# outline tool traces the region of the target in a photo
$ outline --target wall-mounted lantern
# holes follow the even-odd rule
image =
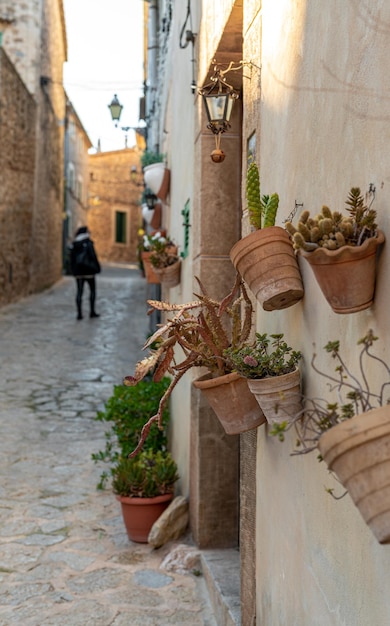
[[[199,89],[199,94],[202,96],[205,107],[208,120],[207,128],[211,130],[215,136],[216,147],[210,155],[212,160],[217,163],[222,162],[225,158],[225,154],[220,148],[221,134],[227,131],[230,127],[230,120],[234,101],[239,98],[239,94],[232,86],[227,83],[225,75],[230,71],[243,68],[241,63],[239,67],[234,68],[232,62],[224,71],[214,60],[214,72],[210,78],[210,83],[206,84],[203,88]]]

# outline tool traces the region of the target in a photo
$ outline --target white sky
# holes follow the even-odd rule
[[[125,146],[125,132],[119,126],[128,126],[137,127],[139,123],[139,100],[143,93],[143,10],[144,0],[63,0],[67,32],[68,48],[68,62],[64,64],[64,87],[94,147],[97,147],[99,137],[102,151],[121,149]],[[108,106],[115,93],[123,107],[118,129],[113,123]],[[134,131],[128,133],[128,147],[135,145]]]

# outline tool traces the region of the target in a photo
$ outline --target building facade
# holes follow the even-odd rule
[[[65,27],[62,0],[52,2],[35,0],[8,2],[4,0],[0,4],[0,14],[3,28],[1,56],[1,124],[2,146],[0,171],[3,182],[0,193],[0,211],[2,248],[1,259],[1,279],[3,286],[0,297],[0,303],[6,303],[49,286],[61,277],[62,267],[63,177],[63,149],[65,98],[62,83],[63,64],[67,53]]]
[[[88,203],[89,199],[88,193],[89,159],[88,150],[93,146],[71,102],[67,99],[66,104],[64,150],[64,213],[64,252],[68,242],[73,238],[74,234],[79,227],[87,224]]]
[[[121,263],[138,262],[138,231],[142,226],[141,206],[140,201],[143,189],[143,181],[140,169],[140,150],[136,147],[116,151],[98,152],[89,156],[89,202],[88,223],[99,259],[103,261]]]
[[[229,254],[233,244],[250,231],[245,194],[246,169],[250,155],[259,165],[262,194],[279,193],[278,226],[306,209],[315,214],[323,204],[345,212],[345,200],[351,187],[360,187],[367,202],[373,199],[381,230],[389,237],[389,210],[386,195],[390,157],[387,148],[387,124],[390,112],[388,71],[390,9],[384,0],[377,0],[368,7],[354,1],[344,4],[262,0],[190,1],[186,6],[168,1],[150,0],[148,7],[148,54],[157,55],[157,71],[146,76],[146,121],[148,128],[148,146],[165,154],[171,173],[171,186],[164,213],[165,227],[178,242],[182,238],[183,208],[189,208],[190,238],[187,257],[183,261],[181,285],[164,294],[173,302],[190,301],[197,286],[193,277],[198,276],[216,299],[228,292],[235,275]],[[208,404],[191,385],[191,376],[186,376],[178,384],[172,399],[172,450],[180,470],[180,489],[190,500],[192,532],[199,547],[239,549],[237,566],[241,574],[241,624],[320,626],[384,624],[390,623],[390,602],[386,594],[386,575],[390,559],[386,546],[380,546],[348,496],[336,501],[325,491],[324,486],[343,492],[314,454],[291,456],[296,441],[292,431],[283,443],[270,436],[267,426],[239,436],[225,436]],[[374,304],[364,311],[343,315],[333,312],[320,291],[309,266],[300,258],[299,262],[305,290],[304,298],[292,307],[270,313],[257,306],[254,331],[284,334],[287,342],[304,353],[302,371],[304,393],[313,397],[324,395],[327,386],[310,370],[313,344],[321,348],[330,340],[340,339],[347,359],[357,362],[357,341],[371,328],[380,337],[379,356],[389,354],[387,248],[386,243],[378,261],[378,274]],[[240,94],[233,111],[230,129],[222,136],[221,146],[226,156],[222,163],[213,163],[209,156],[215,145],[197,89],[208,83],[216,61],[225,69],[231,64],[242,68],[225,76]],[[319,355],[321,365],[325,366],[326,355]],[[191,89],[194,75],[197,88]]]

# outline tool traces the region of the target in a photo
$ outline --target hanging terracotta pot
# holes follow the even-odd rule
[[[301,378],[299,368],[294,371],[283,375],[259,379],[247,379],[249,389],[253,393],[269,424],[293,421],[299,414],[302,410],[302,403],[301,388],[300,384]]]
[[[152,253],[147,251],[142,251],[141,256],[142,261],[147,282],[151,284],[160,284],[160,279],[155,272],[155,270],[151,262],[150,257]]]
[[[350,496],[380,544],[390,544],[390,407],[387,405],[355,416],[335,426],[321,435],[318,446],[321,454],[329,469],[335,473],[342,484],[348,491]]]
[[[173,498],[173,493],[163,495],[150,498],[128,497],[116,495],[121,505],[123,519],[129,539],[134,542],[147,543],[150,531],[153,525],[168,506]]]
[[[254,232],[246,236],[235,244],[230,252],[230,257],[234,266],[249,287],[252,293],[261,304],[264,310],[269,311],[282,309],[292,306],[302,299],[304,292],[300,271],[288,233],[282,228],[278,226],[271,226]]]
[[[378,247],[385,241],[384,233],[379,230],[377,237],[366,239],[361,246],[344,246],[336,250],[331,250],[321,247],[309,253],[300,249],[299,254],[309,263],[322,292],[335,313],[344,314],[357,312],[369,308],[373,302],[374,298],[376,277],[376,264]]]
[[[161,284],[165,286],[170,288],[179,285],[180,281],[181,269],[181,260],[179,259],[174,263],[166,267],[162,268],[154,268],[155,274],[159,277]]]
[[[195,387],[201,389],[218,418],[227,434],[238,434],[258,427],[266,421],[264,416],[255,398],[249,390],[246,379],[234,372],[226,375],[215,378],[211,378],[211,374],[206,374],[193,382]]]
[[[162,200],[165,201],[169,191],[170,183],[170,170],[166,167],[164,163],[160,162],[146,166],[143,170],[145,185],[150,188],[155,195]]]

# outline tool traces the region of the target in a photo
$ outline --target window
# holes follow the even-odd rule
[[[81,203],[83,199],[83,180],[81,176],[78,176],[77,182],[76,195],[77,198]]]
[[[116,211],[115,216],[115,243],[126,243],[127,237],[126,238],[127,217],[126,212]]]
[[[75,171],[74,166],[70,161],[68,164],[68,176],[67,185],[68,189],[69,189],[74,192],[75,190]]]

